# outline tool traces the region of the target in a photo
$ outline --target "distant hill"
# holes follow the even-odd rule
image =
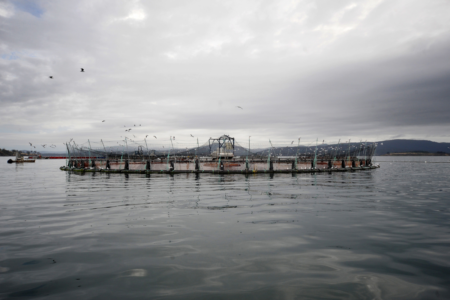
[[[402,153],[402,155],[445,155],[445,153],[450,154],[450,143],[441,143],[425,140],[415,140],[397,139],[395,140],[386,140],[377,142],[378,145],[376,150],[375,155],[383,155],[395,153]],[[314,152],[314,146],[308,147],[289,147],[285,147],[273,148],[271,151],[277,155],[292,156],[298,153],[310,153]],[[259,149],[258,154],[268,155],[269,148],[265,149]],[[337,145],[319,145],[319,149],[328,149]],[[341,144],[342,149],[346,149],[348,144]],[[359,143],[351,143],[352,146],[359,147]]]
[[[394,140],[379,141],[375,155],[382,155],[394,153],[399,153],[414,152],[418,153],[423,152],[438,153],[436,152],[450,153],[450,143],[441,143],[425,140],[414,140],[398,139]]]
[[[0,156],[16,156],[14,155],[16,154],[11,151],[4,149],[0,149]]]

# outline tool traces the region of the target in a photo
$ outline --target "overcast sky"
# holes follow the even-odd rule
[[[250,135],[255,144],[266,145],[270,139],[279,145],[302,137],[302,141],[375,140],[398,138],[427,139],[442,142],[450,141],[450,0],[388,0],[352,1],[348,0],[262,1],[165,0],[161,1],[62,1],[0,1],[0,148],[29,148],[28,143],[54,145],[63,150],[63,143],[73,138],[80,143],[87,141],[120,141],[126,136],[138,141],[149,135],[149,143],[170,143],[170,136],[175,136],[180,145],[192,145],[198,136],[201,145],[209,138],[229,134],[245,145]]]

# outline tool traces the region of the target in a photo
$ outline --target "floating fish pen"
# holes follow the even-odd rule
[[[65,166],[59,168],[64,171],[85,172],[128,173],[148,174],[157,173],[161,174],[194,173],[234,174],[269,173],[303,173],[326,172],[341,172],[374,169],[380,167],[371,162],[376,149],[377,143],[349,143],[324,144],[319,145],[316,140],[315,145],[300,145],[300,138],[296,146],[291,145],[275,146],[269,141],[270,147],[250,151],[250,142],[248,148],[238,144],[232,136],[224,135],[218,138],[210,138],[207,143],[200,146],[197,139],[197,147],[183,148],[173,146],[175,138],[170,137],[169,149],[149,150],[147,140],[141,142],[126,138],[122,143],[112,146],[106,146],[101,140],[101,147],[91,147],[90,141],[82,145],[72,142],[66,143],[68,154]]]

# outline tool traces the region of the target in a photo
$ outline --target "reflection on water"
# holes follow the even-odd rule
[[[70,173],[59,171],[60,161],[40,161],[26,165],[7,165],[5,157],[0,162],[0,179],[4,183],[0,195],[0,298],[76,299],[83,298],[132,298],[209,299],[213,298],[304,299],[450,299],[449,232],[449,170],[447,164],[407,162],[396,162],[397,158],[382,158],[381,169],[364,172],[323,174],[229,175],[192,174],[163,175]],[[432,157],[429,161],[444,159]]]

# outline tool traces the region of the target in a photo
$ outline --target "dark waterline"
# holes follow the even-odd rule
[[[450,299],[450,276],[449,157],[379,157],[381,169],[364,172],[323,174],[231,175],[184,174],[177,175],[74,174],[58,170],[63,160],[39,160],[34,164],[8,165],[5,158],[0,158],[0,293],[0,299],[146,299],[150,298],[187,299]]]

